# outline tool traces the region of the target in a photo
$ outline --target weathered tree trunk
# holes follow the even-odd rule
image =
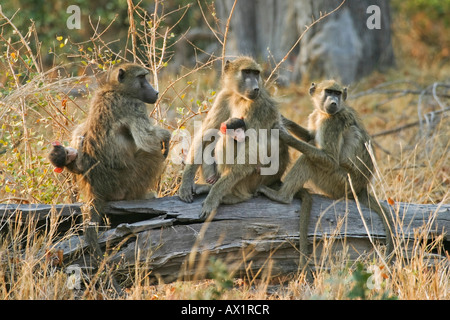
[[[243,54],[252,56],[256,58],[271,61],[270,56],[278,61],[286,54],[286,50],[295,42],[297,34],[294,8],[294,0],[284,0],[280,1],[272,0],[253,0],[247,1],[238,0],[231,20],[230,29],[228,36],[228,46],[226,49],[228,55],[236,55]],[[216,2],[216,6],[223,25],[226,23],[235,0],[220,0]]]
[[[357,0],[348,0],[338,11],[322,20],[306,33],[300,44],[285,63],[280,71],[281,74],[293,81],[298,81],[301,77],[306,75],[313,80],[326,77],[339,79],[345,84],[350,84],[376,69],[390,67],[395,61],[391,42],[390,19],[390,10],[388,1]],[[272,63],[280,61],[293,45],[307,26],[320,17],[321,13],[329,12],[339,6],[342,0],[239,0],[237,4],[231,20],[227,55],[248,54],[258,59]],[[216,6],[223,23],[227,22],[234,0],[217,0]],[[372,4],[378,7],[377,11],[367,10]],[[376,22],[374,29],[372,22]]]
[[[260,196],[236,205],[221,205],[211,223],[200,222],[198,218],[204,197],[196,198],[192,204],[183,203],[178,197],[167,197],[153,200],[109,203],[107,212],[112,222],[111,229],[101,231],[99,241],[102,246],[108,248],[109,262],[118,263],[116,270],[127,272],[128,268],[137,266],[152,271],[152,275],[168,281],[181,277],[204,276],[207,271],[205,264],[209,257],[219,258],[226,262],[232,272],[248,274],[255,274],[259,271],[269,272],[272,276],[283,275],[298,271],[299,211],[301,202],[296,200],[290,205],[279,204]],[[354,201],[334,201],[319,195],[313,195],[313,205],[308,234],[311,251],[320,262],[322,242],[334,239],[333,252],[342,249],[344,242],[352,260],[363,253],[373,251],[373,242],[384,241],[385,234],[381,220],[367,208],[362,207],[362,215],[358,210]],[[444,234],[444,245],[449,251],[450,204],[425,205],[397,203],[389,208],[396,221],[396,238],[401,239],[400,250],[408,250],[415,238],[414,232],[420,231],[430,239]],[[87,256],[80,256],[87,247],[83,236],[76,236],[57,244],[56,248],[62,250],[67,264],[89,265]],[[39,219],[46,221],[50,207],[39,205],[0,205],[0,217],[12,216],[22,213],[22,218],[37,211]],[[79,216],[81,212],[76,205],[54,207],[54,214],[62,210],[63,215]],[[329,252],[327,258],[334,257]]]

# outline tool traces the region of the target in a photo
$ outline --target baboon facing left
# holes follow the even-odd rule
[[[169,131],[151,124],[146,107],[146,103],[154,104],[158,97],[158,93],[149,83],[146,78],[148,71],[143,67],[136,64],[121,64],[112,69],[105,81],[97,90],[91,104],[86,121],[78,126],[73,133],[72,143],[75,144],[79,137],[84,137],[77,161],[83,172],[78,178],[81,191],[87,196],[87,201],[92,200],[96,210],[91,210],[91,221],[99,223],[101,219],[99,212],[106,201],[143,199],[162,173],[171,135]],[[161,152],[164,146],[165,152]]]

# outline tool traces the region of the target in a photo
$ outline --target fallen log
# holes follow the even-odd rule
[[[110,229],[100,231],[99,242],[107,251],[109,262],[117,264],[116,270],[123,271],[136,267],[144,269],[156,277],[169,281],[182,277],[204,276],[207,272],[206,263],[210,257],[221,259],[230,267],[230,271],[253,275],[264,270],[274,276],[298,272],[299,213],[301,203],[298,199],[288,205],[276,203],[261,196],[236,205],[221,205],[211,223],[204,223],[198,219],[204,197],[199,197],[191,204],[184,203],[177,197],[169,197],[150,200],[111,202],[107,205],[106,213],[113,222]],[[335,239],[333,250],[340,250],[346,243],[350,259],[356,258],[364,252],[373,251],[374,243],[384,241],[385,235],[382,222],[377,215],[368,208],[362,207],[361,213],[353,200],[332,200],[319,195],[313,195],[313,205],[308,234],[310,250],[320,257],[321,243],[325,240]],[[428,240],[441,236],[445,249],[449,250],[450,204],[424,205],[419,204],[397,203],[393,206],[383,203],[389,208],[396,222],[396,238],[402,240],[400,244],[406,251],[420,231]],[[62,251],[66,260],[83,266],[89,264],[86,256],[76,258],[87,246],[82,235],[58,243],[55,248]],[[0,216],[10,215],[26,212],[30,215],[34,208],[41,218],[45,217],[43,207],[39,205],[0,205]],[[75,210],[77,205],[64,206],[60,204],[57,209],[65,214],[72,209],[72,215],[81,214],[81,210]]]

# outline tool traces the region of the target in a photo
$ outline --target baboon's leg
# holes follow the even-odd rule
[[[199,195],[207,193],[211,190],[212,186],[213,185],[205,184],[194,184],[194,193],[197,195]]]
[[[309,180],[311,176],[316,169],[315,168],[306,157],[302,155],[299,158],[287,174],[280,189],[278,191],[270,188],[266,186],[260,186],[257,190],[272,200],[283,203],[291,203],[294,196],[303,186],[305,182]]]
[[[254,167],[244,165],[240,167],[236,167],[227,174],[221,176],[217,182],[213,185],[208,195],[203,204],[202,212],[199,219],[205,219],[211,214],[215,212],[223,198],[235,185],[239,181],[246,177],[250,176],[254,171]]]
[[[197,169],[198,169],[199,165],[195,164],[187,164],[184,170],[183,174],[182,183],[179,190],[179,196],[182,201],[189,203],[193,202],[194,198],[193,196],[194,182],[195,177]]]
[[[376,212],[378,216],[379,216],[383,223],[386,235],[386,245],[387,249],[386,256],[393,252],[394,247],[393,232],[395,234],[394,223],[389,211],[383,204],[376,201],[373,196],[368,193],[367,189],[365,189],[358,194],[358,200],[370,209]]]
[[[221,203],[226,204],[230,204],[228,205],[240,203],[250,199],[251,197],[251,195],[245,196],[246,195],[241,195],[227,194],[221,201]]]

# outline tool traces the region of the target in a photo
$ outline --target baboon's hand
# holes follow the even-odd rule
[[[180,188],[178,194],[180,199],[185,202],[190,203],[192,203],[194,198],[193,195],[193,190],[194,184],[192,183],[183,183]]]
[[[220,177],[220,175],[219,174],[215,174],[213,175],[212,175],[206,179],[206,181],[207,183],[213,185],[211,184],[215,184]]]
[[[208,196],[203,203],[202,207],[202,211],[199,217],[201,220],[205,220],[211,215],[215,215],[218,205],[216,205],[210,201],[208,200]]]

